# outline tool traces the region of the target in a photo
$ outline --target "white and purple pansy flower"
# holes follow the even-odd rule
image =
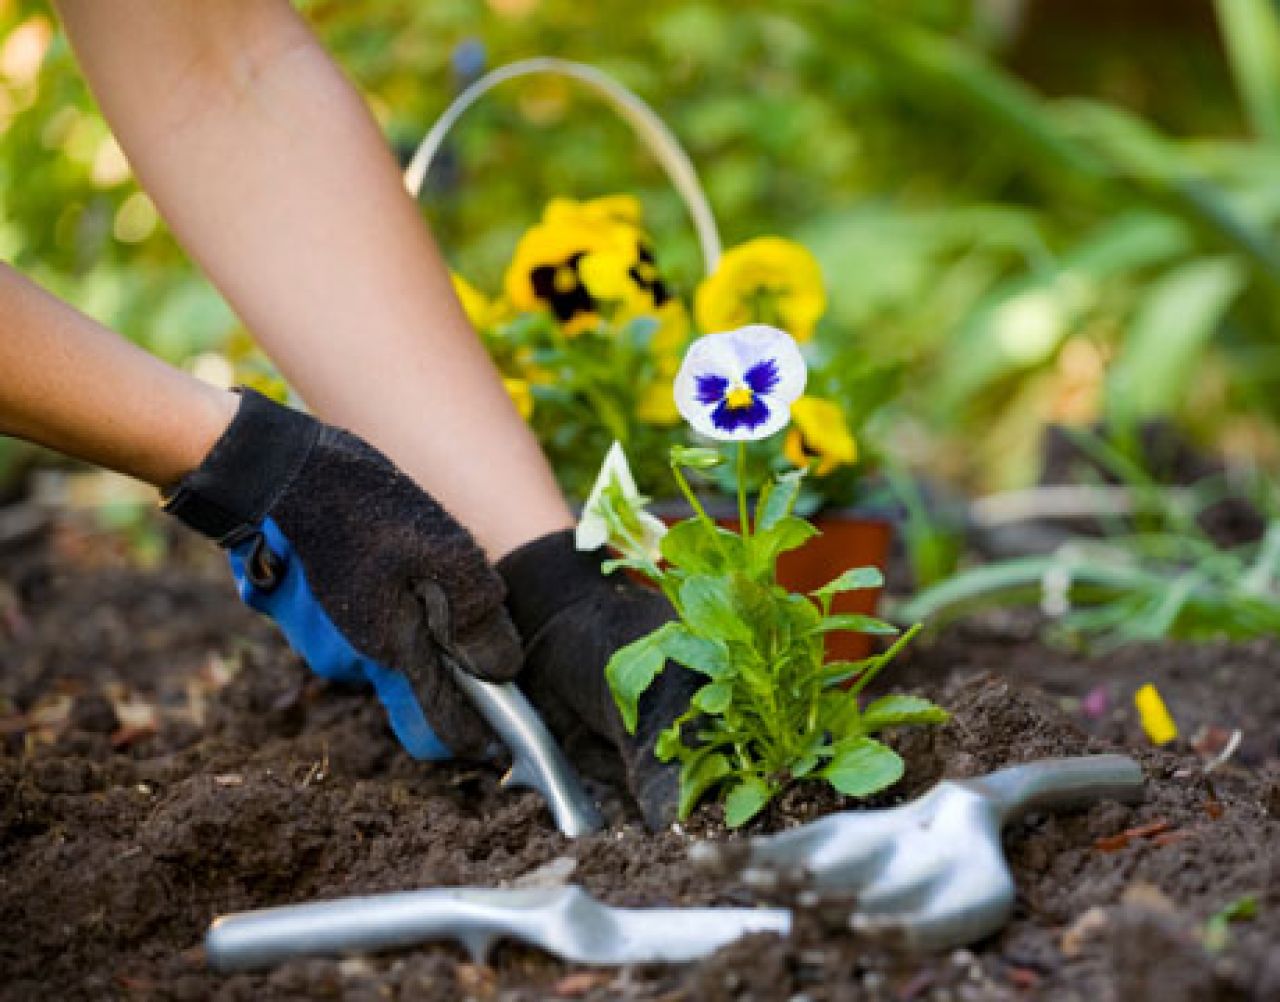
[[[763,439],[781,430],[789,421],[791,404],[803,394],[807,377],[806,366],[795,341],[786,332],[764,325],[751,325],[736,330],[704,336],[690,346],[674,384],[675,401],[682,416],[700,434],[722,441],[746,441]]]

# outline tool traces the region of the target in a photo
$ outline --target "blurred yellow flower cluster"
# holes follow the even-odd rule
[[[565,399],[576,399],[614,432],[632,421],[673,436],[681,422],[673,394],[673,381],[694,331],[685,302],[675,295],[660,270],[652,241],[644,228],[640,202],[632,195],[615,195],[584,201],[556,198],[547,205],[540,220],[521,236],[503,279],[501,296],[491,299],[459,275],[453,275],[455,291],[471,323],[481,332],[498,360],[506,386],[518,410],[528,420],[544,399],[561,408],[555,415],[544,414],[535,425],[546,439],[576,440],[573,430],[548,426],[557,421],[580,420],[585,408],[566,408]],[[708,333],[759,323],[782,328],[802,343],[812,340],[827,303],[822,271],[809,250],[792,241],[767,235],[726,250],[714,272],[699,284],[692,299],[698,331]],[[843,408],[835,399],[807,395],[793,404],[793,423],[777,458],[823,478],[858,461],[858,448]],[[627,339],[640,329],[638,355]]]
[[[507,299],[516,311],[549,310],[569,336],[598,326],[606,309],[614,323],[655,312],[672,299],[658,272],[652,247],[641,227],[641,206],[633,196],[617,195],[582,202],[560,198],[548,203],[541,222],[526,232],[518,244],[504,282]]]

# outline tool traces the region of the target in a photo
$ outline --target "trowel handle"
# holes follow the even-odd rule
[[[966,783],[995,802],[1003,824],[1029,810],[1081,806],[1107,799],[1133,803],[1142,798],[1144,777],[1140,765],[1128,756],[1107,754],[1101,755],[1041,760],[1011,767],[971,780]]]
[[[223,972],[271,966],[297,956],[374,952],[431,941],[452,940],[462,943],[476,958],[482,958],[495,940],[507,936],[536,940],[536,930],[553,916],[565,888],[513,891],[466,888],[437,888],[296,904],[222,916],[214,920],[205,937],[205,956],[212,967]]]

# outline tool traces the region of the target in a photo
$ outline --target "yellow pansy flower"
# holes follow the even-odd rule
[[[541,222],[525,233],[517,247],[504,281],[507,298],[518,311],[549,310],[569,335],[597,326],[604,306],[611,305],[614,319],[623,320],[660,307],[671,298],[658,275],[651,247],[640,226],[640,205],[631,196],[612,196],[583,202],[557,198],[546,207]]]
[[[1141,724],[1149,739],[1158,746],[1167,744],[1178,736],[1178,728],[1157,688],[1151,684],[1146,684],[1136,691],[1134,701],[1139,714]]]
[[[858,454],[857,443],[849,429],[842,409],[832,401],[816,397],[802,396],[793,403],[791,409],[792,425],[784,442],[784,456],[795,466],[805,469],[817,461],[816,475],[825,476],[842,466],[855,464]]]
[[[534,400],[530,384],[527,380],[518,378],[504,378],[503,383],[515,406],[522,419],[527,421],[532,416],[534,408]]]
[[[809,340],[826,308],[826,295],[821,271],[816,260],[808,250],[795,242],[776,237],[760,237],[726,251],[715,272],[698,287],[695,302],[695,314],[700,329],[707,333],[734,329],[753,323],[761,323],[782,328],[799,341]]]

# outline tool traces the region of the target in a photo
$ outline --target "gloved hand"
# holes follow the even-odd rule
[[[674,609],[660,592],[636,583],[619,572],[605,577],[600,568],[606,551],[580,552],[575,547],[571,530],[541,537],[505,557],[496,564],[508,587],[507,607],[525,646],[525,668],[519,683],[578,768],[601,774],[600,763],[584,751],[593,739],[605,742],[647,824],[656,831],[675,820],[678,804],[678,763],[660,763],[653,751],[658,736],[683,711],[702,682],[689,670],[670,662],[640,699],[636,734],[628,734],[607,683],[604,670],[613,652],[675,618]]]
[[[292,646],[317,674],[333,680],[372,683],[398,739],[413,757],[427,759],[484,755],[494,738],[451,680],[450,660],[488,681],[509,681],[521,668],[520,642],[503,607],[504,585],[467,531],[384,456],[356,436],[278,404],[246,388],[237,415],[200,465],[167,494],[165,510],[226,548],[244,602],[276,620]]]

